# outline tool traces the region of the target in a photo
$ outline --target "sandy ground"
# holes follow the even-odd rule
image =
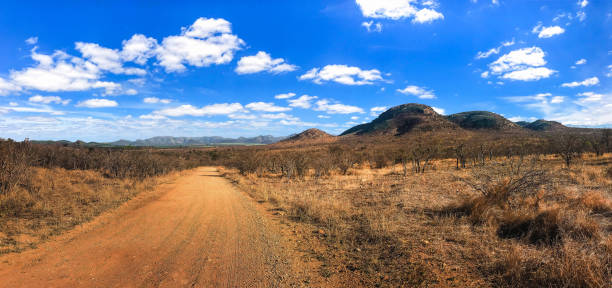
[[[174,183],[165,185],[150,195],[131,200],[119,209],[101,217],[81,228],[49,241],[36,249],[17,254],[9,254],[0,257],[0,287],[258,287],[295,286],[289,276],[290,265],[283,248],[279,234],[259,211],[252,200],[239,192],[213,168],[205,167],[187,172]]]

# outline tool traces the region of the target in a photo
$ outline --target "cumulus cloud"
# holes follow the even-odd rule
[[[22,90],[20,89],[22,88],[0,77],[0,95],[6,95],[10,93],[11,92],[18,91]]]
[[[583,58],[584,59],[580,59],[575,62],[575,65],[582,65],[587,63],[587,60]]]
[[[397,91],[403,94],[416,96],[421,99],[432,99],[436,98],[436,97],[433,90],[429,90],[422,87],[417,86],[413,85],[409,85],[403,89],[397,89]]]
[[[345,114],[360,113],[364,113],[363,109],[359,107],[355,106],[347,105],[339,103],[331,103],[330,100],[323,99],[316,102],[316,107],[314,107],[314,111],[323,111],[329,114]]]
[[[365,27],[368,32],[382,32],[382,24],[380,23],[374,23],[374,21],[366,21],[362,22],[361,26]]]
[[[103,99],[87,99],[89,100],[82,101],[78,103],[77,103],[76,107],[96,108],[117,107],[118,103],[117,102],[113,100]]]
[[[532,81],[547,78],[556,73],[556,71],[542,66],[547,64],[544,51],[538,47],[531,47],[514,50],[502,56],[495,61],[489,64],[490,72],[496,75],[501,75],[501,78],[522,81]]]
[[[297,98],[288,100],[290,108],[291,107],[296,107],[306,109],[310,108],[312,105],[311,101],[316,99],[319,97],[315,96],[303,95]]]
[[[217,104],[213,104],[205,106],[198,108],[192,105],[187,104],[172,108],[170,108],[154,111],[153,114],[167,116],[171,117],[190,116],[206,116],[223,115],[227,115],[238,112],[244,112],[244,107],[239,103],[221,103]]]
[[[61,97],[57,96],[46,96],[36,95],[29,98],[28,101],[32,103],[37,103],[48,104],[52,103],[66,105],[72,100],[68,99],[62,99]]]
[[[294,97],[296,94],[291,92],[289,93],[278,94],[273,97],[276,99],[286,99]]]
[[[433,9],[438,5],[433,1],[424,1],[420,4],[425,7],[418,7],[419,2],[411,0],[355,0],[360,9],[364,17],[373,18],[380,18],[396,20],[404,18],[412,19],[412,23],[429,23],[435,20],[442,19],[444,18],[443,14]]]
[[[580,82],[576,82],[576,81],[562,84],[562,87],[568,87],[573,88],[581,86],[586,86],[584,87],[593,86],[599,84],[599,80],[598,77],[590,77],[592,78],[588,78]]]
[[[317,84],[322,84],[331,81],[346,85],[370,85],[377,81],[384,81],[379,70],[375,69],[367,70],[363,70],[358,67],[343,65],[327,65],[321,69],[319,68],[314,68],[308,71],[299,77],[299,80],[311,80]]]
[[[585,8],[589,3],[588,0],[579,0],[578,3],[578,4],[581,8]]]
[[[235,72],[239,74],[250,74],[257,73],[265,71],[269,73],[276,74],[294,71],[299,67],[286,63],[283,58],[272,59],[269,53],[260,51],[255,55],[242,57],[238,62]]]
[[[121,58],[125,61],[131,61],[143,65],[147,62],[148,59],[154,56],[155,49],[159,46],[156,39],[140,34],[134,34],[130,39],[122,41],[122,49],[120,53]]]
[[[370,115],[372,116],[376,116],[383,112],[387,110],[387,107],[383,106],[378,106],[370,108]]]
[[[507,79],[523,81],[534,81],[549,77],[557,71],[553,70],[543,67],[539,67],[535,68],[531,67],[527,68],[510,72],[503,75],[502,78]]]
[[[436,20],[440,19],[444,19],[444,15],[432,9],[425,8],[418,11],[417,12],[414,17],[412,21],[414,23],[430,23]]]
[[[31,50],[31,58],[39,63],[36,66],[10,72],[10,76],[13,86],[50,92],[65,91],[83,91],[95,88],[102,88],[106,89],[106,94],[110,94],[116,91],[121,85],[111,82],[98,80],[101,76],[101,71],[99,67],[93,63],[80,58],[71,56],[61,51],[57,51],[50,55],[36,53],[36,47]]]
[[[564,34],[565,30],[559,26],[552,26],[544,27],[540,24],[539,24],[532,29],[532,33],[537,34],[538,34],[538,38],[550,38],[556,35]]]
[[[76,42],[75,44],[76,50],[80,51],[84,58],[89,60],[99,68],[116,74],[139,75],[141,76],[146,74],[145,70],[138,68],[127,68],[123,67],[123,62],[121,58],[120,53],[118,50],[107,48],[94,43],[90,43]]]
[[[231,24],[227,21],[223,19],[199,18],[191,26],[182,29],[181,35],[165,37],[161,44],[155,51],[159,66],[164,67],[167,72],[180,72],[186,69],[185,63],[196,67],[206,67],[215,64],[217,65],[229,63],[233,58],[236,51],[241,49],[244,45],[244,41],[237,36],[231,33]]]
[[[162,99],[155,97],[147,97],[143,99],[143,102],[149,104],[156,104],[158,103],[167,104],[171,103],[172,100],[168,99]]]
[[[288,107],[283,107],[277,106],[273,103],[269,102],[254,102],[246,105],[245,107],[249,109],[254,111],[273,112],[278,112],[289,111],[292,109]]]

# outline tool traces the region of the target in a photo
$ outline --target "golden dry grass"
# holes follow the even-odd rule
[[[235,170],[227,169],[224,174],[257,200],[273,206],[287,221],[303,227],[301,237],[310,241],[310,245],[325,245],[328,249],[320,250],[312,258],[325,259],[321,274],[326,277],[341,279],[354,279],[354,284],[364,286],[521,287],[608,287],[612,281],[612,203],[612,178],[608,174],[611,154],[598,158],[593,155],[587,155],[571,169],[563,168],[561,160],[550,155],[540,162],[551,181],[529,195],[514,196],[510,204],[494,205],[486,201],[463,180],[473,175],[473,168],[454,170],[455,160],[436,160],[428,172],[403,177],[401,166],[372,170],[367,163],[351,169],[347,175],[333,174],[327,177],[314,177],[314,172],[301,179],[287,179],[275,174],[242,176]],[[502,187],[507,179],[502,176],[497,184]],[[457,209],[471,204],[472,211]],[[502,163],[508,159],[495,159]]]
[[[152,189],[157,182],[159,178],[148,178],[143,180],[127,178],[123,179],[113,179],[105,177],[99,172],[87,170],[67,170],[60,168],[49,169],[43,168],[30,168],[31,172],[26,182],[5,194],[0,194],[0,253],[16,252],[33,247],[50,236],[58,234],[77,225],[90,220],[106,210],[113,208],[130,199],[140,192]]]

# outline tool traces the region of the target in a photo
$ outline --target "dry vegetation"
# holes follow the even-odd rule
[[[506,146],[476,141],[443,146],[440,141],[425,143],[417,141],[387,149],[363,149],[335,144],[317,147],[292,149],[233,151],[234,157],[224,175],[285,220],[302,245],[308,261],[318,262],[320,275],[339,285],[381,286],[530,287],[610,287],[612,278],[612,155],[593,151],[592,138],[572,135],[547,139],[535,139]]]
[[[108,209],[113,208],[130,199],[140,192],[150,190],[161,180],[159,176],[178,170],[199,166],[201,161],[208,159],[204,151],[173,151],[125,150],[75,147],[60,145],[35,145],[28,142],[0,141],[0,253],[16,252],[33,247],[50,236],[57,234],[89,220]]]
[[[157,176],[192,167],[212,164],[223,166],[224,175],[266,207],[285,223],[307,262],[317,263],[317,273],[332,285],[353,286],[556,287],[611,287],[612,279],[612,149],[609,131],[589,130],[588,133],[538,135],[468,132],[458,135],[426,132],[387,139],[349,136],[331,141],[314,142],[306,145],[300,142],[258,147],[227,147],[212,149],[128,149],[93,148],[56,145],[33,145],[27,142],[0,141],[0,246],[2,252],[19,250],[51,235],[83,222],[155,185]]]

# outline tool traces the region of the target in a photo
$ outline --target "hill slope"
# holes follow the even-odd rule
[[[463,112],[450,115],[447,116],[447,119],[465,129],[492,129],[496,130],[515,129],[520,128],[519,124],[514,123],[500,115],[492,112],[484,111],[470,111],[468,112]]]
[[[538,131],[559,131],[564,130],[569,128],[560,123],[555,121],[550,121],[541,119],[527,124],[524,127],[531,130]]]
[[[292,142],[310,140],[324,139],[333,138],[334,136],[316,128],[312,128],[306,130],[302,132],[291,136],[286,139],[285,139],[280,142]]]
[[[371,134],[386,134],[401,135],[413,131],[427,131],[449,129],[458,129],[457,125],[449,121],[443,116],[434,111],[430,106],[414,103],[410,103],[393,107],[379,115],[376,119],[369,123],[358,125],[347,130],[340,135],[354,134],[358,135]]]

